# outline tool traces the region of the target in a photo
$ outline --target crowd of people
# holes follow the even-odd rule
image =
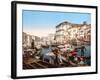
[[[54,65],[59,66],[63,64],[67,65],[68,66],[83,66],[87,65],[85,62],[86,58],[84,56],[84,50],[86,50],[84,46],[81,46],[81,47],[77,49],[77,48],[74,49],[70,51],[65,50],[67,51],[62,52],[60,48],[56,47],[52,49],[51,48],[51,52],[50,50],[49,52],[45,54],[41,54],[42,50],[43,49],[39,49],[35,48],[32,50],[35,50],[30,52],[30,53],[33,58],[37,58],[38,59],[49,63]],[[78,49],[80,49],[81,53],[81,55],[78,55]],[[34,53],[35,54],[32,53],[33,51]]]
[[[44,55],[42,55],[40,59],[44,61],[46,61],[50,63],[50,64],[54,64],[60,66],[58,65],[65,64],[69,66],[84,66],[88,64],[85,64],[84,50],[85,48],[83,45],[80,49],[82,54],[80,55],[78,55],[78,53],[77,49],[75,49],[71,51],[67,51],[63,52],[58,48],[57,47],[50,52]],[[51,55],[50,56],[50,54],[51,54]]]

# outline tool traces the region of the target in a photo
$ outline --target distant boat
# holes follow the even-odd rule
[[[44,48],[49,48],[49,45],[40,45]]]
[[[60,48],[64,48],[64,46],[62,45],[57,46]]]

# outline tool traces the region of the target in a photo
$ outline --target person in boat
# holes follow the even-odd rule
[[[78,62],[77,52],[74,50],[75,51],[71,51],[68,55],[68,62],[69,66],[77,66]]]
[[[66,59],[63,55],[62,57],[62,51],[61,53],[60,49],[56,49],[52,52],[55,54],[55,60],[54,61],[56,65],[63,64],[65,61],[66,63]]]
[[[79,59],[79,63],[77,63],[81,66],[85,65],[84,61],[84,57],[80,57]]]
[[[54,53],[55,57],[54,61],[55,65],[58,65],[59,64],[58,57],[58,49],[56,47],[55,49],[51,51]]]
[[[86,46],[83,46],[80,48],[81,52],[81,56],[84,56],[86,48],[84,47]]]

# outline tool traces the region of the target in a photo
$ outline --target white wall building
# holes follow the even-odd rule
[[[54,40],[55,38],[55,34],[48,34],[48,39],[51,45],[52,44],[56,41]]]
[[[28,33],[23,32],[23,42],[22,42],[24,47],[31,47],[32,40],[33,40],[31,35],[27,34]]]
[[[68,22],[64,22],[56,26],[56,41],[57,43],[61,43],[62,44],[67,42],[65,41],[69,38],[67,30],[69,30],[67,29],[71,27],[71,24]]]
[[[67,22],[64,22],[62,23],[57,26],[56,27],[56,41],[59,43],[64,44],[62,43],[66,43],[70,40],[75,39],[78,41],[80,39],[86,40],[90,41],[91,35],[90,36],[91,32],[91,25],[86,23],[85,21],[83,24],[75,24]]]

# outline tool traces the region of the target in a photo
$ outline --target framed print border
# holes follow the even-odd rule
[[[96,6],[79,5],[65,4],[50,3],[35,2],[31,2],[17,1],[12,1],[11,4],[11,78],[15,79],[24,78],[31,78],[46,77],[60,76],[75,75],[81,75],[85,74],[83,75],[88,74],[97,74],[98,70],[98,51],[97,53],[98,49],[98,44],[97,46],[98,42],[98,7]],[[42,5],[46,6],[50,6],[65,7],[71,7],[80,8],[84,8],[95,9],[96,12],[95,13],[96,17],[95,15],[95,33],[96,31],[95,36],[95,42],[96,40],[95,45],[95,49],[96,47],[95,52],[96,53],[95,56],[96,54],[95,59],[95,71],[89,72],[84,72],[72,73],[68,73],[54,74],[41,75],[37,75],[23,76],[17,76],[18,73],[17,72],[18,69],[17,64],[18,63],[17,60],[18,59],[17,56],[18,58],[17,53],[17,48],[18,44],[17,46],[18,41],[16,40],[18,40],[17,37],[18,36],[17,33],[17,25],[18,27],[17,21],[18,17],[17,19],[18,15],[17,14],[17,9],[18,5],[17,7],[18,4],[27,5],[38,5],[36,6],[41,5],[42,7]]]

